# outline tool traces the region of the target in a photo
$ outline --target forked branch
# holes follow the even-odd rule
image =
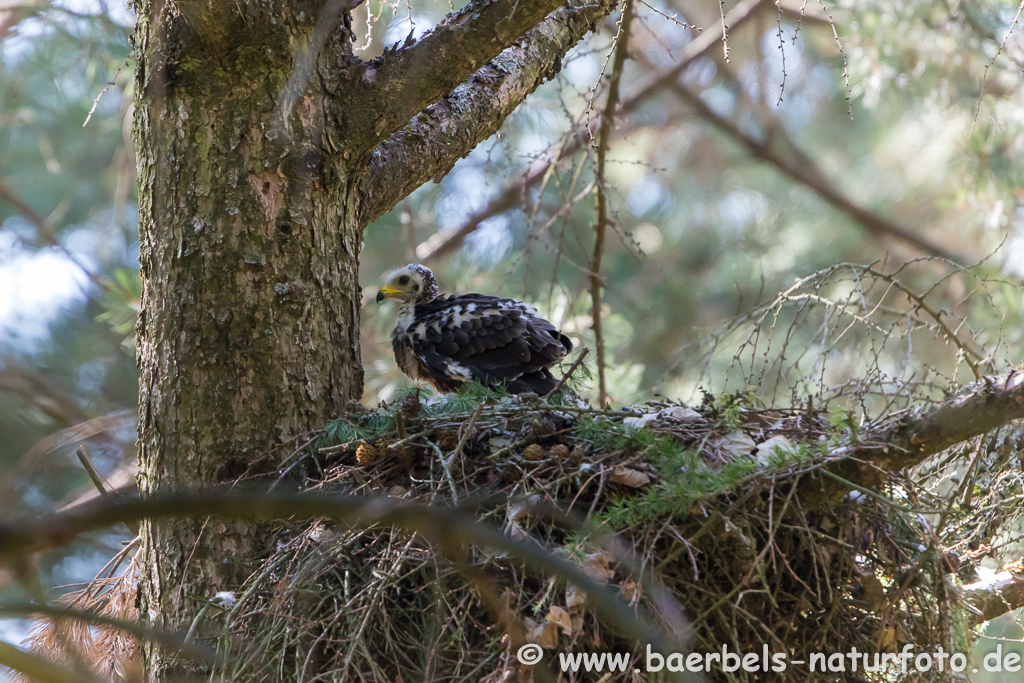
[[[563,0],[477,0],[449,17],[423,38],[352,70],[337,88],[340,98],[337,114],[346,131],[345,146],[356,155],[364,153],[405,126],[423,110],[454,90],[475,72],[517,42],[563,4]],[[569,7],[582,8],[585,3],[571,3]],[[519,70],[514,63],[509,70],[513,74]],[[588,22],[583,33],[593,27]],[[599,10],[605,3],[594,3]]]
[[[474,73],[472,77],[432,104],[409,122],[409,115],[401,122],[405,127],[381,143],[373,150],[369,180],[365,186],[361,217],[364,225],[377,218],[426,181],[443,176],[461,158],[499,129],[507,116],[513,111],[546,79],[557,74],[561,57],[591,30],[594,23],[614,10],[619,0],[572,0],[527,33],[520,41]]]

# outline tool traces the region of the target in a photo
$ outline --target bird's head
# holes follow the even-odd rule
[[[378,304],[386,299],[396,299],[403,303],[415,303],[428,301],[438,296],[439,292],[437,284],[433,274],[430,269],[418,264],[410,264],[391,273],[387,277],[385,283],[378,292],[376,299]]]

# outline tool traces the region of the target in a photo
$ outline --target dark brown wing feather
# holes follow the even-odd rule
[[[440,298],[416,307],[415,318],[406,335],[413,352],[438,386],[474,379],[489,385],[505,384],[512,393],[534,392],[547,393],[557,384],[548,367],[563,358],[572,348],[572,342],[550,323],[542,318],[528,305],[518,301],[476,294],[469,294],[456,297]]]

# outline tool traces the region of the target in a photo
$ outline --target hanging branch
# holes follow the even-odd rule
[[[772,125],[773,136],[769,139],[760,139],[748,133],[731,120],[717,113],[697,94],[683,84],[672,84],[672,91],[683,101],[692,106],[696,114],[745,149],[752,157],[771,165],[795,182],[802,184],[814,192],[837,211],[842,212],[872,235],[900,241],[925,254],[937,256],[958,263],[970,262],[973,258],[946,248],[911,229],[856,203],[826,177],[811,157],[786,136],[785,126],[763,121],[762,125]],[[785,144],[788,155],[780,149],[779,142]]]
[[[80,534],[108,527],[117,522],[137,522],[148,519],[217,517],[248,520],[328,517],[344,525],[393,525],[410,533],[420,534],[447,549],[463,546],[486,546],[515,556],[527,566],[548,573],[586,592],[588,603],[602,616],[641,643],[648,643],[665,651],[682,649],[681,642],[659,630],[649,616],[630,607],[615,591],[566,559],[556,556],[534,541],[515,539],[489,524],[467,523],[465,510],[418,504],[390,497],[326,496],[307,494],[229,493],[208,491],[128,499],[116,504],[98,499],[56,513],[0,521],[0,565],[24,562],[25,555],[71,544]],[[0,664],[18,668],[17,652],[10,652],[0,641]],[[39,680],[95,680],[51,677]]]
[[[596,183],[597,195],[597,222],[595,226],[594,250],[591,265],[590,281],[593,328],[595,340],[599,389],[599,404],[603,407],[607,405],[608,399],[605,374],[605,352],[602,326],[601,303],[601,292],[602,286],[601,265],[607,228],[610,223],[607,202],[607,189],[605,173],[607,152],[616,109],[619,101],[619,89],[623,68],[627,57],[630,26],[632,19],[632,0],[627,0],[623,5],[614,57],[613,69],[609,83],[609,91],[601,119],[597,142]]]

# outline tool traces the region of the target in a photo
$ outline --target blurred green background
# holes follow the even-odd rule
[[[899,320],[914,328],[914,305],[887,303],[885,285],[862,288],[877,298],[889,327],[880,336],[859,327],[843,338],[825,307],[817,318],[788,310],[776,319],[790,346],[743,344],[754,332],[741,315],[804,278],[842,262],[873,263],[915,289],[981,348],[978,363],[996,369],[1021,361],[1024,179],[1024,33],[1017,4],[998,0],[763,2],[731,25],[727,46],[719,39],[663,87],[647,87],[682,60],[692,42],[721,29],[723,8],[716,0],[655,0],[637,3],[621,97],[629,107],[610,146],[607,185],[614,223],[602,264],[609,395],[616,406],[663,396],[693,401],[707,390],[756,388],[767,401],[801,400],[873,371],[875,381],[921,382],[938,391],[970,378],[956,349],[926,328],[921,336],[897,334]],[[62,504],[90,489],[73,449],[83,442],[97,467],[117,485],[130,480],[134,458],[136,386],[133,328],[139,293],[135,165],[130,137],[133,63],[129,60],[130,11],[95,0],[5,3],[0,10],[0,513],[10,514]],[[593,346],[588,288],[595,218],[594,145],[589,137],[534,184],[523,184],[600,116],[617,24],[609,20],[564,60],[560,77],[544,85],[491,137],[438,181],[422,187],[368,229],[361,257],[364,294],[362,356],[366,372],[365,404],[387,400],[409,383],[395,368],[387,339],[395,311],[371,301],[385,271],[424,258],[447,292],[479,291],[529,299],[581,344]],[[389,45],[426,31],[452,9],[447,1],[418,0],[392,5],[375,0],[354,12],[359,56],[371,59]],[[89,539],[44,572],[52,586],[89,579],[124,537],[114,533]],[[828,338],[828,349],[768,378],[753,368],[780,353],[806,352]],[[0,638],[17,641],[24,635],[24,622],[0,620]],[[832,297],[863,291],[852,275],[830,285]],[[939,252],[974,268],[968,276],[940,260],[916,261]],[[479,213],[502,197],[509,208],[478,222]],[[1003,620],[992,634],[1020,637],[1020,626]],[[480,224],[462,240],[451,236],[469,222]],[[892,236],[903,230],[923,245]],[[978,674],[978,681],[1018,680]]]

